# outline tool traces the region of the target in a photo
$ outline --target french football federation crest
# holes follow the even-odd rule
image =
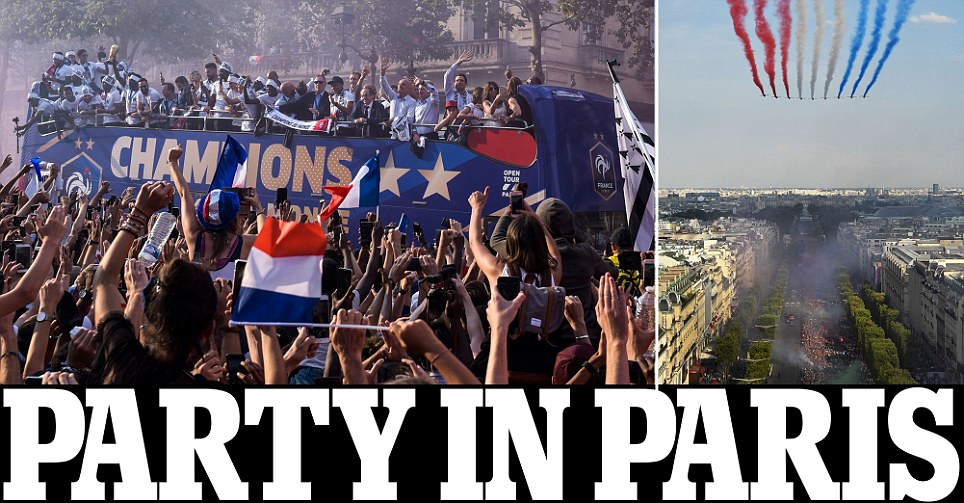
[[[604,199],[608,200],[616,191],[616,177],[614,160],[614,156],[612,150],[601,142],[597,142],[589,151],[589,158],[593,176],[593,190]]]

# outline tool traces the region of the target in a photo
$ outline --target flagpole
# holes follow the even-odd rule
[[[380,204],[379,204],[377,205],[376,206],[376,221],[380,222]],[[378,159],[379,168],[380,170],[380,149],[376,149],[375,153],[375,157]],[[380,184],[380,176],[379,178],[379,186]],[[380,192],[380,185],[378,189]]]
[[[323,328],[333,328],[354,329],[384,331],[388,331],[389,327],[384,326],[370,325],[343,324],[321,323],[305,323],[283,322],[276,323],[266,322],[261,323],[251,322],[240,322],[230,321],[228,326],[287,326],[300,327]]]

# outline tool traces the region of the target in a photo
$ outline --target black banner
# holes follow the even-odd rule
[[[960,466],[958,450],[962,435],[954,426],[957,407],[952,388],[873,388],[695,387],[627,388],[390,387],[145,389],[101,388],[4,388],[0,422],[9,433],[2,459],[3,499],[265,499],[395,500],[484,499],[648,500],[655,499],[956,499]]]

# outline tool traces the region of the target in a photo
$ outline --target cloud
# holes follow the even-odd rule
[[[942,15],[932,11],[919,16],[912,16],[909,20],[913,23],[938,24],[956,24],[957,20],[948,16]]]

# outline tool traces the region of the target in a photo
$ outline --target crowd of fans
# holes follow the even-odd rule
[[[370,214],[361,222],[359,243],[349,240],[347,224],[337,216],[319,222],[329,242],[323,261],[323,295],[316,309],[316,322],[333,322],[333,328],[229,325],[236,288],[233,274],[223,274],[246,258],[266,218],[293,219],[289,204],[283,203],[269,216],[253,190],[216,190],[195,203],[180,167],[181,148],[174,148],[167,156],[172,183],[149,182],[115,196],[105,181],[94,194],[62,193],[58,166],[49,164],[42,187],[30,198],[18,190],[18,180],[35,168],[28,163],[0,191],[0,230],[4,231],[0,312],[0,379],[5,383],[158,385],[218,382],[226,384],[407,383],[575,384],[590,383],[653,383],[654,306],[636,299],[652,281],[652,271],[627,277],[613,263],[580,239],[573,215],[564,201],[549,198],[534,211],[527,205],[501,217],[489,237],[481,221],[490,190],[474,192],[467,202],[473,212],[467,226],[453,219],[430,241],[416,225],[410,237]],[[156,262],[148,266],[137,258],[149,231],[165,210],[178,218],[176,226]],[[8,155],[0,171],[10,168],[14,160]],[[621,241],[627,232],[622,228],[614,238]],[[367,325],[372,329],[348,328],[344,325]]]
[[[108,54],[101,47],[96,62],[89,61],[87,50],[54,52],[50,66],[29,93],[30,119],[17,130],[23,131],[39,122],[54,122],[49,129],[59,131],[93,125],[228,131],[265,132],[271,127],[264,117],[271,108],[291,118],[304,121],[332,120],[338,123],[329,134],[368,137],[388,137],[410,141],[424,149],[424,139],[463,140],[470,126],[528,127],[532,122],[531,111],[519,92],[522,81],[507,68],[505,87],[489,81],[484,87],[471,88],[461,66],[472,60],[472,52],[463,52],[444,74],[441,90],[429,79],[406,75],[393,84],[385,77],[391,63],[383,57],[378,69],[380,78],[378,88],[363,83],[373,69],[367,65],[360,71],[352,71],[347,81],[325,69],[309,82],[282,81],[275,70],[256,77],[234,73],[232,65],[216,56],[203,69],[167,82],[162,73],[157,84],[133,71],[127,63],[119,61],[115,45]],[[541,84],[537,77],[531,77],[525,84]]]

